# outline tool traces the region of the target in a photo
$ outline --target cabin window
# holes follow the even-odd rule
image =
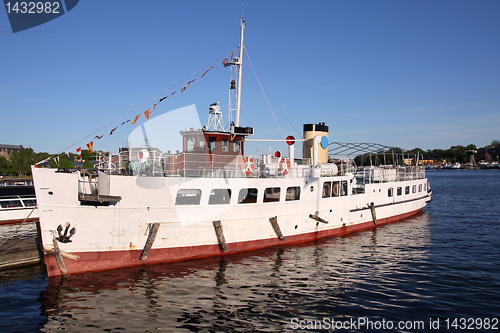
[[[201,195],[202,191],[199,189],[180,189],[177,193],[175,205],[199,205],[200,203]]]
[[[342,181],[341,182],[341,196],[347,196],[348,190],[348,184],[346,180]]]
[[[27,207],[32,207],[36,206],[36,200],[34,199],[26,199],[24,200],[23,201],[23,202],[26,208]]]
[[[241,152],[241,140],[234,140],[233,143],[233,152],[237,153]]]
[[[300,200],[300,187],[298,186],[294,187],[288,187],[286,193],[286,201],[289,201]]]
[[[240,190],[238,198],[238,203],[244,204],[249,203],[255,203],[257,202],[257,198],[258,190],[255,188],[244,188]]]
[[[200,149],[203,151],[205,147],[205,140],[203,139],[201,139],[199,143]]]
[[[340,191],[341,193],[340,189],[341,185],[340,187],[340,182],[336,181],[334,182],[333,183],[332,192],[332,196],[335,197],[341,196],[340,195]]]
[[[216,150],[216,137],[211,137],[207,138],[209,139],[209,152],[215,152]]]
[[[6,201],[1,201],[0,204],[2,208],[13,208],[22,207],[21,201],[17,200],[4,200]]]
[[[266,188],[264,192],[264,195],[263,202],[278,202],[280,199],[280,188],[278,187],[273,187],[271,188]]]
[[[406,186],[405,189],[405,193],[406,195],[410,193],[410,186]]]
[[[402,195],[402,187],[398,187],[397,190],[397,195],[400,196]]]
[[[222,152],[227,152],[229,151],[228,146],[229,148],[229,144],[228,139],[222,139]]]
[[[195,147],[196,141],[194,137],[189,137],[187,140],[187,151],[190,152],[194,151]]]
[[[419,184],[418,191],[421,192],[422,192],[422,184]]]
[[[389,188],[388,191],[388,197],[393,197],[393,188]]]
[[[229,189],[213,189],[210,193],[209,200],[209,204],[229,204],[230,202],[231,194],[231,190]]]
[[[418,186],[414,185],[412,187],[412,193],[416,193],[417,191],[417,187]]]
[[[328,182],[324,182],[323,186],[322,197],[325,198],[331,197],[331,183],[329,180]]]

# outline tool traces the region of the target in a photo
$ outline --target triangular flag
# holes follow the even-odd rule
[[[105,135],[103,134],[95,136],[95,138],[93,138],[99,140]]]
[[[59,166],[59,157],[58,156],[54,158],[54,160],[57,166]]]
[[[150,109],[149,109],[144,112],[146,119],[149,119],[150,111]]]
[[[190,84],[196,80],[197,79],[194,79],[190,81],[181,89],[181,95]]]
[[[136,123],[140,116],[140,115],[141,114],[137,115],[133,121],[130,123],[133,125]]]
[[[127,123],[131,121],[130,119],[126,121],[125,121],[120,124],[120,126],[125,125],[123,124]],[[116,129],[118,126],[115,128]]]
[[[110,135],[112,135],[114,131],[119,127],[117,125],[115,128],[110,131]]]
[[[211,67],[202,74],[200,78],[204,78],[202,77],[204,76],[212,69],[217,65],[214,65]]]
[[[224,66],[225,67],[229,66],[228,61],[228,60],[226,57],[222,62]]]
[[[89,154],[92,154],[93,150],[93,141],[92,141],[87,144],[87,145],[89,152]]]
[[[80,147],[76,149],[77,153],[79,154],[80,158],[82,157],[81,152],[81,147]]]
[[[65,153],[69,161],[71,162],[71,159],[69,151],[68,153]]]

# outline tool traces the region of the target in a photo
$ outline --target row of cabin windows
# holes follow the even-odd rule
[[[175,205],[199,205],[201,200],[201,195],[202,191],[199,189],[180,189],[177,193]],[[222,188],[224,189],[214,189],[210,192],[208,205],[215,204],[229,204],[231,199],[232,189]],[[258,195],[258,188],[244,188],[239,191],[238,198],[238,204],[256,203]],[[281,189],[280,187],[273,187],[264,189],[263,200],[264,203],[271,202],[276,202],[280,201]],[[292,187],[287,187],[285,199],[287,201],[300,200],[300,186],[296,186]]]
[[[23,207],[23,205],[20,200],[4,200],[0,201],[0,207],[3,208],[19,208]],[[35,207],[36,205],[36,200],[34,199],[23,199],[24,207]]]
[[[209,152],[217,152],[217,150],[216,137],[210,137],[208,138],[209,144],[208,143]],[[241,151],[241,140],[234,140],[233,143],[233,152],[236,153],[240,153]],[[229,152],[229,140],[227,139],[222,139],[222,152]]]
[[[348,184],[346,180],[342,180],[344,181],[330,181],[324,182],[323,187],[322,196],[323,198],[334,197],[343,196],[347,196],[348,190]]]
[[[393,197],[394,193],[394,189],[393,188],[389,188],[388,191],[388,197]],[[403,191],[403,189],[402,187],[398,187],[397,190],[397,196],[401,196]],[[413,185],[411,188],[411,193],[417,193],[417,185]],[[410,186],[406,186],[405,189],[405,195],[411,194],[410,193]],[[423,184],[419,184],[418,187],[418,192],[422,192],[423,190]]]

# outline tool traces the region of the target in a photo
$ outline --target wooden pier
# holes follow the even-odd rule
[[[36,236],[30,236],[32,237],[14,238],[8,240],[0,246],[0,270],[32,265],[40,263],[40,257],[38,247],[37,248]]]

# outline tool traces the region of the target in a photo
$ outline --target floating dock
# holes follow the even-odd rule
[[[38,247],[37,248],[36,236],[32,236],[28,237],[7,239],[0,247],[0,270],[32,265],[39,264],[40,262],[40,257]]]

